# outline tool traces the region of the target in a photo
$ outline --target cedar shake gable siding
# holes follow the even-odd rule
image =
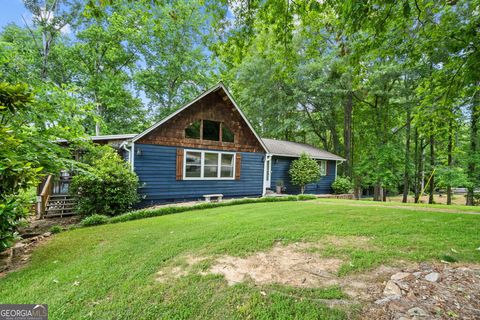
[[[257,138],[225,92],[219,88],[218,90],[211,92],[160,125],[137,140],[136,143],[169,146],[215,150],[246,152],[265,152],[263,147],[260,143]],[[234,142],[213,141],[204,139],[185,138],[185,129],[198,120],[207,120],[220,122],[222,126],[226,126],[234,135]]]

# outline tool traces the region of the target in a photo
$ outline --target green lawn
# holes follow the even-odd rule
[[[346,199],[335,199],[325,198],[320,200],[323,202],[329,202],[337,204],[373,205],[382,206],[402,206],[422,208],[439,209],[443,210],[469,212],[480,213],[480,206],[470,206],[455,204],[450,205],[442,204],[415,203],[410,202],[406,203],[402,203],[401,201],[390,201],[384,202],[374,201],[370,198],[364,199],[359,200],[361,201],[354,201]]]
[[[332,236],[371,236],[371,247],[329,246],[324,255],[341,257],[346,261],[340,270],[340,274],[363,271],[383,263],[395,264],[398,259],[417,261],[439,260],[446,254],[453,255],[451,248],[455,249],[454,257],[463,262],[480,262],[480,216],[406,210],[371,206],[359,207],[337,204],[322,204],[315,201],[301,202],[257,203],[195,211],[110,225],[79,229],[55,235],[51,241],[35,250],[29,266],[0,279],[0,303],[48,303],[50,319],[205,319],[209,318],[300,319],[316,318],[343,319],[347,317],[344,310],[328,309],[319,298],[342,298],[342,292],[336,288],[318,289],[298,289],[279,286],[257,286],[247,282],[229,287],[221,276],[192,274],[164,283],[155,282],[156,272],[169,265],[180,255],[243,255],[271,248],[275,240],[281,239],[286,243],[301,241],[321,242]]]

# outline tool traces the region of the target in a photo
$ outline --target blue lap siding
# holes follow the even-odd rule
[[[204,194],[222,194],[227,197],[262,196],[263,182],[264,153],[256,153],[242,152],[241,165],[241,175],[239,180],[176,180],[176,147],[163,146],[146,144],[135,144],[135,158],[134,163],[135,171],[139,178],[141,187],[139,191],[144,198],[140,206],[146,206],[151,204],[201,199]]]
[[[275,187],[277,180],[283,180],[286,188],[286,193],[295,194],[300,193],[300,188],[292,185],[290,179],[289,172],[288,174],[291,162],[296,158],[287,157],[283,157],[273,156],[272,159],[271,185],[271,189],[275,190]],[[327,175],[322,177],[317,183],[310,184],[306,186],[305,193],[318,194],[327,194],[332,193],[331,185],[335,179],[336,162],[332,160],[329,160],[327,166]]]

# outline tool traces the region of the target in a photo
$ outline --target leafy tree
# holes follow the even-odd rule
[[[301,191],[301,194],[303,194],[305,190],[305,186],[310,183],[318,181],[320,177],[320,167],[318,163],[309,156],[307,154],[303,153],[300,157],[292,162],[290,167],[289,172],[291,179],[292,184],[300,187]]]
[[[86,158],[90,165],[89,170],[83,170],[73,177],[70,189],[71,194],[77,197],[77,202],[76,209],[80,214],[87,215],[99,214],[104,215],[115,215],[123,213],[131,209],[134,204],[139,200],[137,190],[139,183],[136,174],[132,172],[127,163],[110,147],[95,147]]]
[[[20,193],[24,191],[38,183],[42,168],[32,152],[23,142],[27,136],[12,125],[12,119],[17,116],[28,111],[33,100],[33,96],[28,87],[24,84],[13,85],[8,83],[0,82],[0,89],[0,204],[0,252],[9,247],[14,239],[16,227],[27,212],[25,205],[21,200]]]
[[[212,36],[208,31],[208,16],[202,13],[203,8],[201,3],[189,1],[157,2],[144,1],[137,4],[143,16],[140,27],[142,31],[138,38],[133,41],[132,45],[138,52],[145,66],[137,69],[134,75],[135,86],[143,92],[148,100],[147,105],[152,112],[155,119],[159,119],[171,113],[177,108],[190,100],[215,82],[216,76],[211,71],[215,67],[204,44],[212,40]]]

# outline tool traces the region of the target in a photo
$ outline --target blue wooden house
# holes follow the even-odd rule
[[[139,178],[142,185],[141,192],[144,197],[144,204],[200,199],[206,194],[222,194],[227,197],[263,196],[268,190],[274,190],[276,181],[281,180],[285,183],[285,193],[298,193],[300,189],[291,184],[288,172],[291,162],[305,152],[320,163],[322,177],[319,181],[306,187],[306,192],[316,194],[331,193],[331,184],[336,177],[337,165],[343,158],[312,146],[300,143],[261,138],[255,131],[224,85],[220,83],[142,133],[126,139],[122,146],[127,152],[126,157]]]
[[[320,163],[322,177],[319,181],[306,187],[306,193],[321,194],[331,193],[331,184],[337,175],[337,164],[345,159],[307,144],[262,138],[257,134],[224,85],[220,83],[161,121],[139,134],[99,136],[90,137],[94,142],[112,145],[120,151],[139,177],[144,206],[159,203],[201,199],[205,194],[221,194],[225,197],[256,197],[264,195],[271,190],[275,190],[275,183],[279,180],[284,181],[284,193],[298,193],[300,189],[291,184],[288,172],[291,162],[305,152]]]

